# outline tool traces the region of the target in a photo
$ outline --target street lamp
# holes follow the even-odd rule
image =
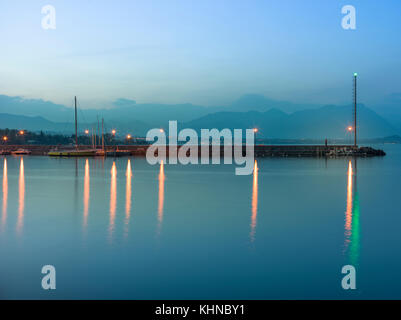
[[[347,129],[347,130],[350,135],[350,138],[353,131],[353,127],[352,126],[348,126]]]
[[[160,131],[162,133],[164,133],[164,129],[161,128]]]
[[[85,131],[85,134],[89,135],[87,134],[89,134],[89,130],[87,128]]]
[[[129,133],[126,138],[129,140],[130,138],[131,140],[131,135]]]
[[[3,139],[4,142],[7,142],[8,141],[8,137],[6,136],[4,136]]]
[[[117,135],[116,134],[116,130],[114,129],[111,131],[113,136]]]
[[[255,137],[255,145],[256,143],[256,134],[258,133],[259,129],[257,128],[253,128],[253,130]]]
[[[25,134],[26,133],[22,130],[20,130],[19,133],[21,136]]]

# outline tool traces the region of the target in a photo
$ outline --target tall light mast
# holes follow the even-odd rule
[[[354,73],[354,94],[354,146],[357,147],[357,75],[358,77],[357,73]]]
[[[77,98],[76,95],[74,99],[75,103],[75,139],[76,149],[78,149],[78,129],[77,112]]]

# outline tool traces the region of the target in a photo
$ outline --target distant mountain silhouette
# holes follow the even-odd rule
[[[306,109],[315,108],[320,107],[316,105],[306,104],[295,104],[290,102],[273,100],[266,97],[262,95],[256,94],[248,94],[242,96],[236,101],[232,103],[230,107],[229,106],[230,111],[244,112],[249,111],[254,111],[265,112],[273,108],[279,109],[285,112],[290,113]]]
[[[98,112],[99,113],[106,118],[110,120],[121,121],[122,118],[126,121],[131,120],[138,120],[154,127],[162,127],[166,125],[169,120],[188,121],[205,115],[215,110],[211,108],[189,104],[154,104],[156,103],[138,104],[134,100],[120,99],[114,103],[115,108],[108,110],[85,110],[85,113],[94,118]]]
[[[54,133],[73,134],[75,131],[75,124],[72,122],[65,123],[59,122],[53,122],[39,116],[33,117],[0,113],[0,128],[5,129],[5,128],[12,129],[20,129],[32,131],[42,131],[50,133]],[[131,121],[127,122],[121,121],[117,122],[113,121],[111,122],[106,122],[105,127],[105,132],[109,132],[113,129],[117,129],[119,135],[124,135],[128,133],[142,136],[146,134],[150,127],[148,125],[138,121]],[[93,128],[96,133],[98,126],[98,122],[93,122],[89,123],[79,123],[79,133],[82,134],[87,129],[91,129]]]
[[[63,129],[64,124],[60,123],[55,123],[41,117],[32,117],[19,115],[15,115],[3,113],[0,113],[0,128],[5,129],[5,128],[12,129],[22,129],[32,131],[41,131],[39,130],[48,131],[60,132],[64,130]]]
[[[386,96],[378,102],[373,105],[372,109],[387,120],[396,128],[398,132],[401,132],[401,92],[399,93],[393,93]]]
[[[311,139],[334,138],[345,138],[350,135],[347,132],[347,127],[352,125],[352,106],[325,106],[320,108],[300,111],[288,114],[276,109],[271,109],[265,112],[261,112],[251,111],[242,113],[236,112],[218,112],[183,124],[182,126],[199,130],[203,128],[215,128],[219,129],[228,128],[232,129],[237,128],[247,129],[257,127],[259,130],[258,136],[266,138],[284,138],[288,139],[299,138]],[[360,138],[374,138],[388,136],[397,134],[397,131],[384,119],[363,105],[359,105],[358,112],[359,122],[358,129]]]
[[[178,120],[181,127],[185,127],[197,129],[206,128],[245,128],[259,127],[259,137],[278,138],[343,138],[347,136],[346,128],[352,124],[352,106],[327,106],[319,107],[272,100],[260,95],[251,94],[243,96],[229,106],[223,107],[207,107],[188,104],[138,104],[135,100],[123,99],[117,99],[112,109],[80,109],[78,114],[80,132],[87,128],[97,128],[97,118],[104,118],[107,132],[116,128],[120,134],[129,134],[144,136],[150,128],[167,128],[169,120]],[[25,129],[35,131],[59,132],[71,134],[74,130],[74,114],[72,108],[46,101],[0,95],[0,128],[6,128]],[[396,126],[360,103],[358,109],[360,138],[377,138],[401,133],[401,125],[398,131]],[[299,110],[294,112],[290,110]]]
[[[103,118],[109,123],[133,123],[141,122],[153,127],[164,127],[168,122],[168,120],[173,119],[179,121],[188,121],[218,110],[206,107],[189,104],[178,104],[174,105],[168,104],[138,104],[133,100],[123,99],[119,99],[114,102],[113,108],[107,109],[85,109],[79,108],[78,116],[81,122],[96,122],[98,117]],[[27,116],[39,116],[55,122],[74,122],[74,113],[72,108],[46,101],[31,99],[26,100],[20,97],[11,97],[0,94],[0,113],[4,113]]]
[[[73,119],[73,114],[70,108],[65,107],[65,106],[42,100],[38,99],[24,99],[20,97],[12,97],[4,95],[0,95],[0,113],[3,113],[19,115],[35,117],[37,116],[44,117],[49,120],[54,121],[63,122],[67,122],[71,119]]]

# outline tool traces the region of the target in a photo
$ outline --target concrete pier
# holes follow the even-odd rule
[[[382,150],[369,147],[356,147],[348,145],[272,145],[254,145],[254,153],[255,157],[333,157],[356,156],[360,157],[385,156],[385,152]],[[51,150],[57,148],[62,149],[69,148],[74,149],[74,147],[43,145],[2,145],[0,150],[8,151],[12,151],[20,149],[25,149],[31,151],[33,155],[46,155]],[[120,150],[130,150],[132,155],[145,156],[149,145],[122,145],[117,147]],[[105,151],[112,151],[116,149],[116,146],[107,146]],[[203,148],[208,148],[208,146],[199,146],[198,153],[200,155]],[[224,156],[224,147],[220,145],[220,155]],[[79,146],[79,149],[87,149],[92,148],[89,146]],[[212,146],[209,146],[209,154],[212,154]],[[243,153],[245,156],[245,146],[243,146]],[[169,152],[169,148],[167,145],[167,157]],[[179,149],[180,145],[176,148]]]
[[[276,156],[287,157],[331,157],[354,156],[364,157],[377,156],[385,156],[384,150],[374,149],[370,147],[357,147],[346,145],[331,145],[327,146],[323,145],[282,145],[278,146],[272,145],[268,146],[264,145],[257,145],[255,148],[255,157],[272,157]]]

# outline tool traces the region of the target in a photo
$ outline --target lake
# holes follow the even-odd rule
[[[352,159],[298,158],[273,158],[257,159],[253,176],[235,176],[235,165],[149,165],[145,158],[67,159],[27,156],[1,158],[2,180],[0,235],[0,299],[401,299],[401,145],[384,145],[385,157]],[[357,290],[344,290],[341,286],[341,267],[348,264],[355,265]],[[41,270],[44,265],[56,266],[57,290],[43,291]]]

